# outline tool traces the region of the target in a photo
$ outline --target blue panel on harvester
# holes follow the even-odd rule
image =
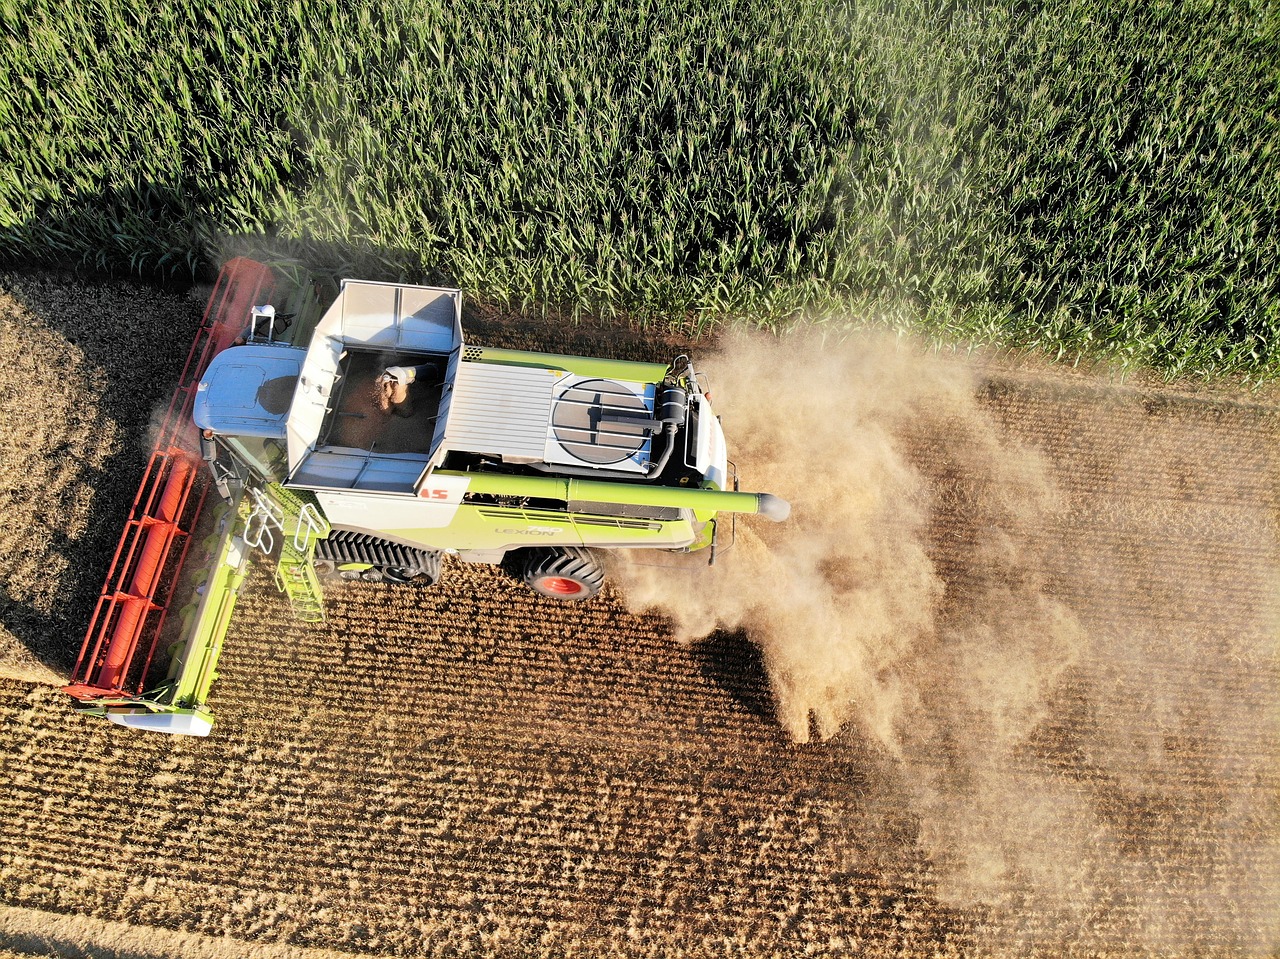
[[[267,345],[245,345],[227,349],[214,358],[199,385],[193,409],[193,419],[200,429],[212,429],[215,433],[285,439],[286,422],[306,352],[301,348]]]

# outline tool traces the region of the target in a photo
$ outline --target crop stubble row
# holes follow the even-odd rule
[[[100,789],[64,810],[76,825],[45,815],[32,824],[48,840],[107,826],[103,841],[79,848],[80,869],[106,874],[125,849],[137,856],[150,825],[150,875],[174,874],[178,886],[224,892],[234,904],[249,889],[286,895],[306,876],[324,893],[383,903],[383,918],[417,899],[443,930],[488,902],[542,925],[565,920],[611,932],[626,921],[651,929],[681,914],[709,931],[720,908],[749,908],[737,934],[774,937],[786,917],[769,918],[771,905],[794,918],[834,894],[826,883],[794,885],[795,876],[811,875],[824,798],[829,786],[785,767],[762,779],[752,759],[780,745],[776,732],[705,679],[687,652],[647,672],[654,685],[608,682],[661,660],[660,634],[617,611],[589,632],[572,629],[573,615],[534,599],[515,605],[506,645],[561,642],[559,652],[528,655],[522,694],[505,689],[518,667],[506,656],[477,662],[458,656],[453,636],[423,661],[397,662],[341,637],[348,604],[336,595],[329,629],[312,636],[282,622],[280,609],[258,583],[228,652],[219,689],[221,753],[214,763],[173,744],[145,743],[127,762],[138,788],[103,804]],[[756,746],[732,756],[731,720],[720,718],[708,749],[705,724],[689,719],[691,688],[705,706],[750,720]],[[90,770],[60,767],[58,755],[43,753],[27,760],[42,793],[63,794]],[[536,689],[559,687],[566,671],[593,674],[605,701],[586,706],[564,692],[538,699]],[[434,635],[430,606],[415,615],[391,602],[396,636]],[[433,603],[471,603],[495,575],[473,570]],[[300,940],[343,941],[340,930],[325,927],[311,902],[293,926]],[[280,678],[320,664],[328,677],[303,695],[280,699],[289,685]],[[664,709],[656,691],[665,688],[664,700],[687,700],[669,718],[618,724],[607,707],[619,703],[633,718]],[[611,663],[607,654],[620,625],[634,634],[641,662]],[[19,795],[9,812],[20,820],[45,807],[35,795]],[[171,923],[178,917],[134,899],[140,920]],[[122,820],[145,834],[129,837],[107,825]],[[252,748],[238,744],[249,728],[260,737]],[[152,802],[172,816],[164,826]],[[855,893],[846,910],[864,909]],[[37,879],[26,892],[41,900]],[[570,687],[592,685],[579,676]]]

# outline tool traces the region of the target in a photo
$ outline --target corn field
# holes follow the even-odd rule
[[[104,271],[189,278],[244,245],[348,272],[453,283],[486,300],[573,314],[620,314],[697,333],[729,321],[781,328],[802,317],[838,328],[870,322],[960,340],[1157,367],[1169,376],[1231,373],[1262,381],[1280,372],[1280,69],[1280,8],[1246,0],[1170,3],[1055,0],[1046,4],[725,0],[528,0],[376,0],[354,5],[316,0],[191,2],[0,0],[0,262],[73,264]]]

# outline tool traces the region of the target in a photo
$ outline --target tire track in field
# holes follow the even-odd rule
[[[0,905],[0,939],[8,948],[0,948],[0,959],[16,959],[33,956],[67,959],[82,957],[94,959],[347,959],[350,954],[327,949],[306,949],[276,944],[257,943],[197,936],[187,932],[137,926],[74,915],[62,915]]]

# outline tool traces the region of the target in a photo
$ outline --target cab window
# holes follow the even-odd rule
[[[224,436],[223,438],[236,455],[246,461],[254,470],[267,479],[277,482],[283,482],[287,474],[287,453],[282,441],[270,438],[243,436],[238,437]]]

